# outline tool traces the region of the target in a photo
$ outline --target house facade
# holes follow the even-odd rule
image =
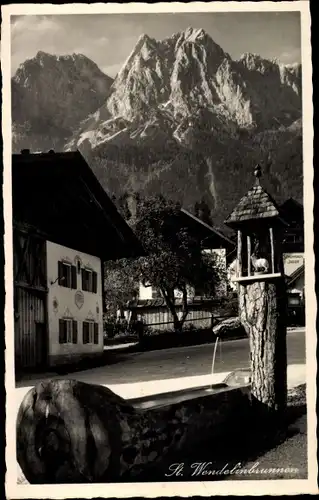
[[[46,241],[47,266],[48,307],[49,365],[55,365],[71,357],[101,353],[103,349],[103,311],[102,288],[102,262],[100,258],[60,245]]]
[[[103,351],[103,262],[116,258],[136,256],[142,253],[139,243],[79,152],[66,153],[46,153],[13,155],[12,164],[14,283],[15,361],[17,370],[40,369],[76,361],[88,357],[101,355]]]
[[[304,213],[302,204],[291,198],[280,207],[284,213],[285,219],[290,223],[286,229],[283,240],[283,250],[284,270],[286,278],[289,322],[293,324],[305,325],[305,279],[304,232]]]

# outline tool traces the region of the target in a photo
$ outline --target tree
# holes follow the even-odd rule
[[[239,285],[239,307],[240,319],[248,335],[250,342],[251,379],[251,387],[252,403],[260,418],[280,415],[286,407],[287,401],[287,357],[286,334],[286,295],[284,278],[280,278],[273,282],[261,281],[252,282],[245,286]]]
[[[141,201],[139,208],[139,216],[134,228],[137,236],[142,243],[147,253],[146,257],[138,258],[134,268],[135,276],[139,276],[139,280],[146,286],[152,286],[160,290],[173,317],[175,331],[181,331],[189,311],[189,288],[201,287],[206,295],[213,295],[216,286],[224,277],[222,269],[214,256],[205,254],[202,251],[200,242],[196,236],[190,234],[188,227],[182,227],[179,217],[180,211],[180,205],[172,202],[167,202],[161,195]],[[182,293],[182,316],[178,317],[176,301],[174,294],[175,289]]]
[[[132,259],[121,259],[117,261],[109,261],[104,264],[104,281],[105,303],[107,310],[110,315],[115,315],[118,310],[123,311],[125,308],[128,302],[138,295],[138,283],[137,279],[138,275],[135,270],[135,266],[136,262]]]
[[[180,217],[180,203],[167,202],[163,196],[159,195],[145,199],[135,196],[136,206],[134,210],[135,216],[130,220],[130,224],[145,249],[147,256],[134,259],[122,259],[105,264],[105,291],[106,301],[109,310],[124,309],[128,301],[137,296],[139,283],[159,289],[173,318],[174,327],[176,331],[181,331],[189,311],[189,296],[190,288],[199,288],[203,290],[203,294],[211,296],[215,292],[216,288],[225,278],[225,273],[222,265],[216,256],[203,253],[199,239],[189,233],[189,228],[181,226]],[[182,299],[182,314],[180,318],[174,291],[179,291]]]
[[[200,210],[200,204],[196,201],[194,205],[194,215],[198,218],[199,218]]]
[[[132,215],[130,209],[129,210],[129,205],[128,198],[129,200],[129,195],[126,191],[122,196],[120,196],[118,203],[120,213],[126,221],[129,221]]]
[[[205,201],[206,200],[202,199],[199,205],[198,216],[198,218],[204,222],[209,225],[212,225],[211,212],[211,211],[208,205]]]

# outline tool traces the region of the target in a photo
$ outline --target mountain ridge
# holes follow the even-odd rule
[[[39,50],[35,57],[27,60],[19,66],[11,80],[12,88],[13,145],[15,149],[29,146],[33,149],[52,147],[63,149],[67,138],[71,136],[74,130],[88,114],[96,111],[102,104],[114,80],[102,72],[95,63],[82,54],[77,54],[57,56]]]
[[[74,116],[72,106],[63,106],[68,118],[54,117],[53,123],[61,133],[51,134],[51,145],[39,136],[37,144],[50,150],[55,134],[59,136],[56,145],[65,150],[79,149],[85,157],[107,191],[112,195],[127,191],[142,191],[146,193],[161,193],[183,203],[186,208],[191,210],[196,202],[203,198],[211,208],[214,222],[220,225],[235,201],[251,183],[254,161],[265,164],[265,182],[270,192],[282,201],[291,196],[301,202],[302,193],[301,65],[284,65],[252,53],[243,54],[238,60],[233,60],[204,30],[191,28],[161,40],[156,40],[145,34],[141,35],[114,80],[109,79],[92,64],[85,62],[89,69],[89,85],[102,82],[103,89],[97,100],[92,100],[89,93],[81,89],[72,102],[78,102],[79,98],[88,100],[87,107],[80,116]],[[15,150],[36,134],[38,124],[30,119],[32,103],[30,98],[25,110],[26,120],[25,142],[17,140],[14,144]],[[60,59],[57,63],[75,67],[74,57],[81,69],[75,76],[85,82],[82,57],[74,54],[67,59]],[[20,95],[13,88],[22,83],[12,80],[13,96]],[[13,126],[21,129],[21,120],[14,120]],[[67,70],[67,78],[71,78],[74,72]],[[58,106],[62,96],[55,96]],[[45,56],[40,53],[39,60],[45,61]]]

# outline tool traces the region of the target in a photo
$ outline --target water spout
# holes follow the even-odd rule
[[[213,356],[212,365],[211,375],[213,376],[214,372],[214,368],[216,355],[217,349],[219,338],[217,335],[214,348]],[[211,389],[213,386],[213,382],[212,380]]]

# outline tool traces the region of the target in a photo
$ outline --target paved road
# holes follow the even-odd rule
[[[67,375],[70,377],[96,384],[122,384],[187,377],[207,375],[211,373],[214,344],[206,344],[204,345],[168,349],[143,353],[125,354],[115,353],[110,359],[109,365]],[[224,341],[217,348],[214,373],[222,373],[249,366],[249,350],[248,339],[230,341]],[[304,329],[289,331],[287,336],[288,364],[305,364],[305,334]],[[30,386],[30,381],[17,383],[17,387]]]

